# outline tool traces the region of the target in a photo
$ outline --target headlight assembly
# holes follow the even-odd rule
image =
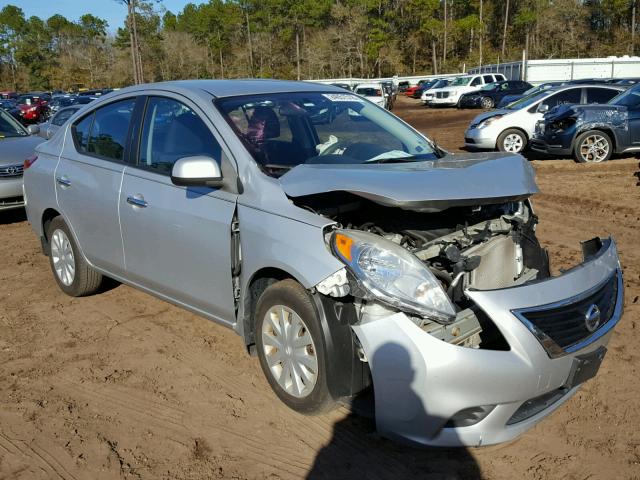
[[[492,117],[491,117],[480,122],[477,127],[479,129],[485,128],[489,126],[494,122],[503,117],[501,116],[503,115],[497,115]]]
[[[360,285],[370,295],[366,298],[374,299],[398,308],[445,323],[452,322],[456,314],[454,306],[438,281],[426,265],[401,246],[374,234],[352,230],[335,230],[330,241],[332,253],[346,265]]]

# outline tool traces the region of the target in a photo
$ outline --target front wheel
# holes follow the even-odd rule
[[[611,138],[604,132],[596,130],[592,130],[580,134],[576,140],[574,146],[574,157],[577,162],[582,163],[598,163],[606,161],[610,159],[613,152],[613,144]]]
[[[497,142],[497,147],[500,151],[512,153],[521,153],[527,145],[527,140],[526,136],[522,131],[515,129],[507,129],[499,135]]]
[[[272,389],[283,402],[292,409],[304,414],[319,414],[335,408],[335,401],[330,394],[326,352],[319,317],[307,291],[295,281],[288,279],[276,283],[268,287],[261,296],[256,307],[255,330],[257,351],[261,367]]]

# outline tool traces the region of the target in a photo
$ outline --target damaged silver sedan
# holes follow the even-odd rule
[[[75,297],[97,292],[104,276],[127,283],[234,329],[258,360],[275,394],[292,409],[309,414],[324,412],[343,402],[355,403],[372,390],[378,431],[390,437],[424,445],[486,445],[513,439],[559,407],[598,371],[614,326],[622,316],[623,282],[614,240],[595,238],[582,243],[585,262],[552,278],[547,254],[535,237],[537,219],[529,198],[537,192],[533,169],[519,154],[452,155],[391,114],[363,98],[332,87],[307,83],[247,80],[243,81],[189,81],[137,86],[113,92],[74,116],[24,167],[28,217],[50,260],[54,278],[64,292]]]

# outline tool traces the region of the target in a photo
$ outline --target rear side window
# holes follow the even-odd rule
[[[587,88],[587,104],[602,104],[607,103],[615,96],[620,92],[611,89],[599,88]]]
[[[73,134],[76,146],[76,147],[80,152],[85,153],[87,152],[88,140],[90,131],[93,121],[94,115],[92,114],[86,117],[85,117],[74,125],[73,130]]]
[[[493,83],[494,81],[493,76],[491,75],[484,75],[483,78],[485,83]]]
[[[135,99],[129,99],[112,103],[104,107],[97,109],[94,113],[94,120],[89,137],[87,151],[98,156],[113,160],[122,161],[124,156],[124,152],[125,144],[135,104]]]
[[[195,156],[207,156],[220,162],[222,154],[220,146],[212,133],[206,125],[191,108],[180,102],[169,98],[151,97],[148,101],[146,108],[141,142],[140,146],[138,166],[162,174],[170,174],[174,163],[181,158]]]
[[[543,103],[549,105],[550,108],[560,105],[565,104],[579,104],[581,101],[581,88],[573,88],[575,89],[566,90],[553,95],[547,99],[542,102]]]

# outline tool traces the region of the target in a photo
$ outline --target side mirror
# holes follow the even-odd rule
[[[220,167],[214,159],[206,156],[193,156],[182,158],[176,161],[172,167],[171,178],[172,183],[179,186],[199,186],[218,187],[222,186],[223,179]]]
[[[538,110],[537,108],[538,113],[543,113],[543,114],[549,111],[549,105],[544,103],[539,105]]]
[[[40,127],[37,125],[29,125],[27,128],[27,130],[30,135],[34,135],[39,134],[40,130]]]

